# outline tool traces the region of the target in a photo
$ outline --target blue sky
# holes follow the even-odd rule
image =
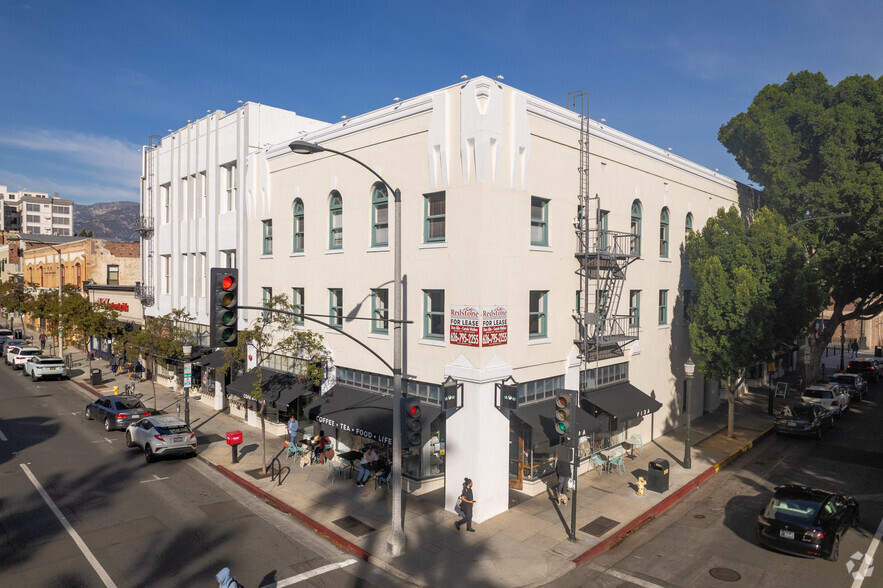
[[[717,140],[718,127],[746,108],[763,85],[783,82],[791,71],[822,71],[832,84],[853,73],[883,76],[883,3],[878,0],[652,1],[605,2],[585,1],[304,1],[266,2],[114,0],[0,1],[0,185],[52,193],[83,203],[138,199],[139,150],[151,134],[165,134],[214,109],[233,111],[238,100],[258,102],[295,111],[304,116],[332,122],[458,82],[461,75],[504,75],[504,83],[564,106],[569,91],[584,90],[590,95],[592,117],[618,129],[744,182],[748,178]]]

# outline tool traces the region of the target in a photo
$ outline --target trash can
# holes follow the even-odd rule
[[[653,491],[661,493],[668,491],[669,487],[669,462],[664,459],[654,459],[648,463],[648,478],[647,489]]]
[[[875,346],[875,348],[874,353],[875,357],[883,357],[883,346]]]
[[[91,378],[91,385],[100,385],[102,382],[102,374],[101,370],[96,368],[91,370],[90,374]]]

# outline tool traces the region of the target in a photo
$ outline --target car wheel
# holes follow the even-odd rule
[[[830,552],[827,558],[830,561],[836,562],[839,557],[839,544],[840,540],[838,536],[835,536]]]
[[[90,406],[87,406],[85,410],[85,416],[86,420],[93,420],[92,412]]]
[[[126,445],[126,446],[130,448],[135,446],[135,444],[132,439],[131,434],[128,430],[125,435]]]
[[[106,417],[104,420],[104,427],[106,431],[111,431],[113,428],[112,423],[111,425],[110,417]]]
[[[153,453],[149,444],[145,444],[145,459],[147,463],[153,463],[156,459],[156,457],[154,453]]]
[[[34,372],[33,374],[32,372],[31,376],[32,382],[37,382],[39,379]]]

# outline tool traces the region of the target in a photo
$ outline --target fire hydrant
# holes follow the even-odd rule
[[[645,494],[644,489],[646,485],[646,482],[643,477],[639,477],[637,481],[637,486],[638,488],[636,494],[639,496],[644,496]]]
[[[119,395],[119,387],[114,385],[113,390],[114,395]]]

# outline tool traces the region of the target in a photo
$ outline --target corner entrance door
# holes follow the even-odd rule
[[[523,486],[524,459],[525,453],[524,448],[525,444],[522,432],[522,423],[517,419],[514,418],[510,420],[509,459],[509,487],[513,489],[522,490]]]

